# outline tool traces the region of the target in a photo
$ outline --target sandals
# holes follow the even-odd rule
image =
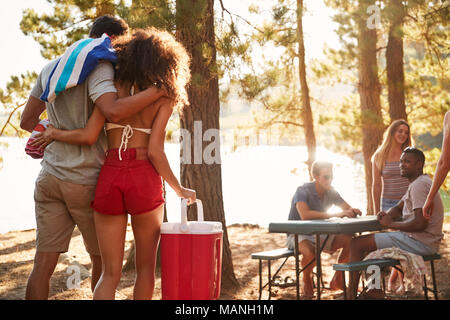
[[[295,286],[296,282],[296,281],[288,276],[284,279],[279,276],[275,276],[272,281],[271,284],[272,286],[276,286],[281,288],[292,287],[290,286]]]

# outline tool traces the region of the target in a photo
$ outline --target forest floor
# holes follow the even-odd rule
[[[220,299],[229,300],[258,300],[258,288],[259,284],[258,269],[258,260],[251,260],[251,253],[284,247],[286,235],[269,233],[267,229],[252,225],[232,225],[227,228],[233,260],[234,272],[239,284],[239,288],[222,288]],[[33,260],[35,252],[35,229],[31,230],[16,231],[0,234],[0,300],[19,300],[24,299],[27,280],[33,266]],[[49,299],[60,300],[69,300],[92,299],[92,293],[90,289],[90,259],[85,250],[80,233],[75,229],[68,253],[62,255],[51,280]],[[442,259],[435,262],[438,291],[440,299],[450,299],[450,236],[450,223],[444,223],[444,230],[445,235],[440,251]],[[123,273],[116,295],[116,299],[123,300],[132,299],[134,279],[134,270]],[[328,287],[333,274],[332,265],[336,261],[338,253],[330,254],[322,253],[322,259],[325,287]],[[272,299],[292,300],[296,299],[296,291],[295,287],[284,288],[274,287]],[[79,288],[68,289],[68,281],[72,273],[69,266],[78,265],[81,271],[81,280]],[[421,288],[413,288],[402,295],[388,295],[393,299],[423,299]],[[295,279],[295,260],[291,257],[282,270],[281,274],[283,278],[287,276]],[[324,289],[321,298],[327,300],[342,299],[342,292]],[[161,277],[158,269],[153,299],[161,299]],[[133,238],[131,226],[127,228],[126,251],[130,248]],[[283,260],[280,260],[272,263],[272,273]],[[267,277],[266,263],[264,263],[264,269],[263,280]],[[263,299],[267,299],[267,290],[264,290]]]

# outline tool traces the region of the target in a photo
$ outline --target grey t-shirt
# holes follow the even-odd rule
[[[100,62],[83,83],[60,93],[52,103],[46,103],[47,113],[51,124],[59,129],[70,130],[84,128],[93,110],[95,101],[105,93],[117,91],[114,85],[114,70],[112,64],[108,62]],[[77,184],[92,185],[96,184],[99,172],[104,160],[107,143],[105,132],[102,130],[96,143],[92,145],[75,145],[54,141],[46,147],[41,165],[46,171],[62,180]],[[39,99],[44,90],[51,72],[58,60],[53,60],[45,66],[39,75],[36,83],[30,94]]]
[[[302,220],[297,210],[296,205],[299,202],[305,202],[311,210],[325,212],[333,205],[341,205],[344,201],[337,191],[333,189],[327,190],[321,200],[315,188],[315,182],[309,182],[297,188],[297,189],[292,199],[291,204],[288,220]]]
[[[442,200],[438,192],[433,200],[433,209],[432,216],[425,230],[417,232],[405,232],[406,234],[436,250],[438,250],[440,241],[443,237],[443,224],[444,210]],[[429,176],[425,174],[420,176],[410,184],[406,193],[403,197],[404,204],[402,213],[403,215],[403,220],[411,219],[414,215],[414,209],[423,208],[428,194],[431,187],[432,181]]]

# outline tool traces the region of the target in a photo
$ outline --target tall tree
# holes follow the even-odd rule
[[[367,214],[373,214],[371,204],[373,204],[371,190],[373,182],[371,157],[381,143],[383,135],[384,127],[381,112],[380,94],[381,88],[378,77],[377,48],[377,33],[376,28],[369,28],[367,23],[369,18],[367,12],[368,7],[374,5],[375,0],[359,0],[358,5],[358,13],[356,17],[358,32],[358,79],[359,77],[358,89],[360,100],[362,131],[362,145],[365,168],[365,176],[367,195]]]
[[[245,63],[250,71],[245,73],[239,73],[234,80],[239,83],[243,96],[249,101],[258,103],[262,110],[255,115],[254,123],[250,124],[258,133],[261,129],[269,131],[272,126],[278,129],[278,135],[283,136],[286,132],[297,141],[300,142],[298,137],[303,133],[308,155],[306,162],[309,170],[315,159],[316,147],[316,140],[314,128],[314,122],[306,71],[305,56],[305,48],[303,32],[303,17],[305,10],[303,0],[280,0],[270,8],[271,19],[258,26],[252,25],[252,46],[247,50],[257,54],[277,51],[278,54],[264,56],[261,64],[251,59],[247,59]],[[262,11],[256,4],[250,7],[251,13],[260,15]]]
[[[225,219],[223,202],[220,154],[220,140],[218,135],[208,136],[208,132],[216,132],[220,129],[219,116],[220,106],[219,97],[218,70],[216,60],[216,51],[214,25],[214,0],[176,0],[176,37],[184,45],[191,56],[191,62],[192,82],[188,90],[190,105],[180,116],[180,127],[193,135],[190,146],[186,144],[187,138],[183,137],[184,155],[193,155],[193,158],[181,162],[181,181],[183,185],[196,190],[198,198],[202,200],[205,220],[220,221],[224,229],[223,239],[222,284],[227,287],[234,287],[238,285],[234,272]],[[191,219],[195,216],[191,207],[187,213]],[[210,144],[216,147],[211,150],[206,141],[215,140]],[[206,161],[205,157],[211,157],[215,161]]]
[[[403,32],[402,28],[404,19],[406,14],[406,9],[401,0],[389,0],[384,13],[388,16],[389,26],[387,47],[385,55],[386,57],[387,81],[389,109],[389,113],[391,121],[399,119],[407,120],[405,97],[405,82],[403,56]]]
[[[311,170],[312,164],[315,160],[316,144],[316,140],[314,130],[313,114],[312,113],[308,86],[306,78],[305,56],[305,52],[303,30],[303,13],[304,9],[303,0],[297,0],[297,32],[298,52],[299,72],[299,76],[301,88],[301,93],[303,110],[302,114],[304,131],[308,154],[308,158],[307,162],[311,180],[312,180]]]

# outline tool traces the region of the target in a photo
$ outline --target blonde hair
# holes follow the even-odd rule
[[[372,158],[372,162],[378,167],[380,171],[382,171],[387,158],[391,149],[393,140],[395,133],[400,126],[404,125],[408,127],[408,137],[401,147],[403,151],[403,149],[409,146],[411,146],[412,142],[410,127],[406,121],[402,119],[398,119],[391,123],[391,124],[385,132],[383,142],[374,154]]]

